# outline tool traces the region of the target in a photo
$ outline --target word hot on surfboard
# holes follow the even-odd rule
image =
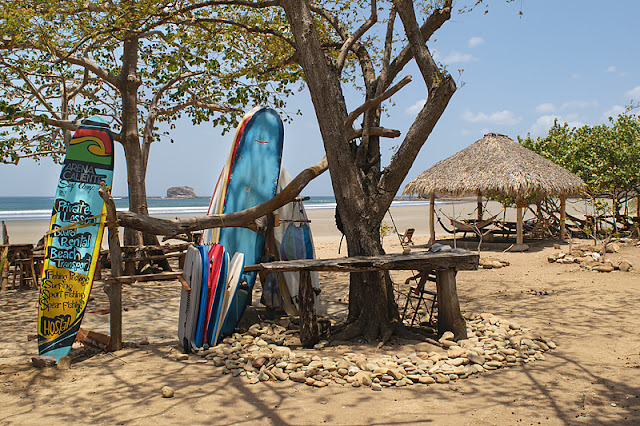
[[[274,197],[276,193],[280,170],[284,136],[284,127],[279,115],[274,109],[262,108],[253,113],[244,128],[231,164],[228,183],[222,213],[232,213],[256,206]],[[243,253],[245,266],[259,263],[263,255],[265,240],[264,236],[246,228],[220,228],[219,241],[232,256],[236,253]],[[231,300],[228,313],[221,330],[222,335],[231,334],[247,306],[256,277],[256,272],[242,273],[241,280],[242,285],[238,286]]]
[[[104,203],[98,192],[100,182],[104,181],[109,188],[112,184],[114,159],[112,134],[107,123],[99,117],[94,116],[84,120],[74,134],[66,153],[64,163],[56,191],[49,231],[45,239],[45,256],[38,312],[38,346],[40,355],[53,357],[57,360],[69,353],[81,323],[89,297],[99,255],[106,218]]]

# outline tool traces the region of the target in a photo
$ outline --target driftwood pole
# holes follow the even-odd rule
[[[430,237],[429,244],[431,244],[435,243],[436,239],[435,230],[434,218],[435,204],[435,193],[432,192],[430,195],[430,199],[429,220],[429,225]]]
[[[117,219],[117,214],[115,204],[105,183],[101,181],[99,192],[105,202],[107,214],[108,240],[111,260],[111,269],[112,277],[116,278],[122,275],[122,255],[120,247]],[[110,332],[111,336],[109,346],[109,350],[114,351],[122,348],[122,283],[116,281],[104,286],[104,290],[109,299],[110,311]]]
[[[483,210],[482,206],[483,202],[483,198],[482,194],[479,190],[477,193],[477,220],[478,222],[482,221],[483,215]]]

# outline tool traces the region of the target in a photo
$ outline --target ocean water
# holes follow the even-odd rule
[[[18,197],[0,197],[0,220],[20,220],[49,219],[51,216],[54,197],[37,197],[22,196]],[[149,212],[151,216],[170,215],[205,215],[208,209],[210,198],[185,199],[148,198]],[[304,202],[305,209],[309,210],[320,209],[335,209],[336,205],[335,198],[331,197],[315,196]],[[427,205],[429,201],[421,200],[397,200],[392,203],[392,207]],[[114,199],[118,210],[128,210],[128,198],[115,198]]]

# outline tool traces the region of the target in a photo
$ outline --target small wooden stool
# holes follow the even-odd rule
[[[35,270],[35,263],[33,258],[27,258],[23,259],[15,259],[15,264],[13,282],[13,289],[20,288],[18,289],[29,288],[38,288],[38,283],[37,278]],[[18,278],[18,287],[16,287],[16,278]],[[32,284],[28,285],[30,281]]]

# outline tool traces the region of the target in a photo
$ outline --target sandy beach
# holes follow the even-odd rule
[[[35,369],[30,360],[36,353],[37,290],[0,292],[0,384],[0,423],[5,424],[256,424],[406,424],[433,422],[437,424],[634,424],[640,423],[640,248],[632,243],[618,245],[620,251],[606,255],[614,263],[625,260],[636,267],[627,272],[600,273],[583,269],[577,264],[548,263],[547,256],[570,250],[566,244],[554,249],[555,241],[536,241],[526,253],[504,253],[500,247],[482,246],[481,258],[507,261],[509,267],[458,272],[457,281],[461,307],[467,313],[488,313],[538,332],[558,345],[534,362],[487,371],[448,383],[385,388],[380,393],[366,387],[332,384],[321,389],[286,380],[250,384],[241,377],[234,377],[208,360],[193,355],[182,361],[176,359],[179,349],[176,335],[180,287],[178,282],[148,282],[126,286],[123,291],[125,348],[112,354],[75,349],[71,370]],[[420,341],[393,339],[378,351],[376,343],[344,342],[318,350],[293,349],[308,356],[333,357],[347,353],[365,354],[371,359],[384,355],[399,357],[425,350]],[[340,234],[334,226],[333,210],[311,210],[309,214],[318,258],[328,258],[346,255],[346,246],[338,253]],[[322,309],[333,319],[345,315],[348,292],[348,274],[320,273]],[[399,232],[415,227],[415,251],[428,240],[427,206],[393,208],[391,214]],[[47,221],[8,221],[7,226],[12,243],[36,243],[47,228]],[[87,311],[95,312],[109,307],[102,282],[96,281]],[[438,205],[442,213],[460,218],[473,213],[475,202]],[[87,313],[82,327],[108,333],[109,315]],[[385,251],[392,253],[401,251],[396,234],[384,238]],[[406,291],[407,273],[391,274],[398,292]],[[170,386],[176,391],[173,398],[162,398],[161,387]],[[491,216],[501,212],[501,207],[490,203],[488,209]],[[259,316],[259,291],[254,293],[255,315]],[[507,219],[515,218],[515,210],[507,211]],[[438,238],[445,238],[445,232],[438,226]]]

